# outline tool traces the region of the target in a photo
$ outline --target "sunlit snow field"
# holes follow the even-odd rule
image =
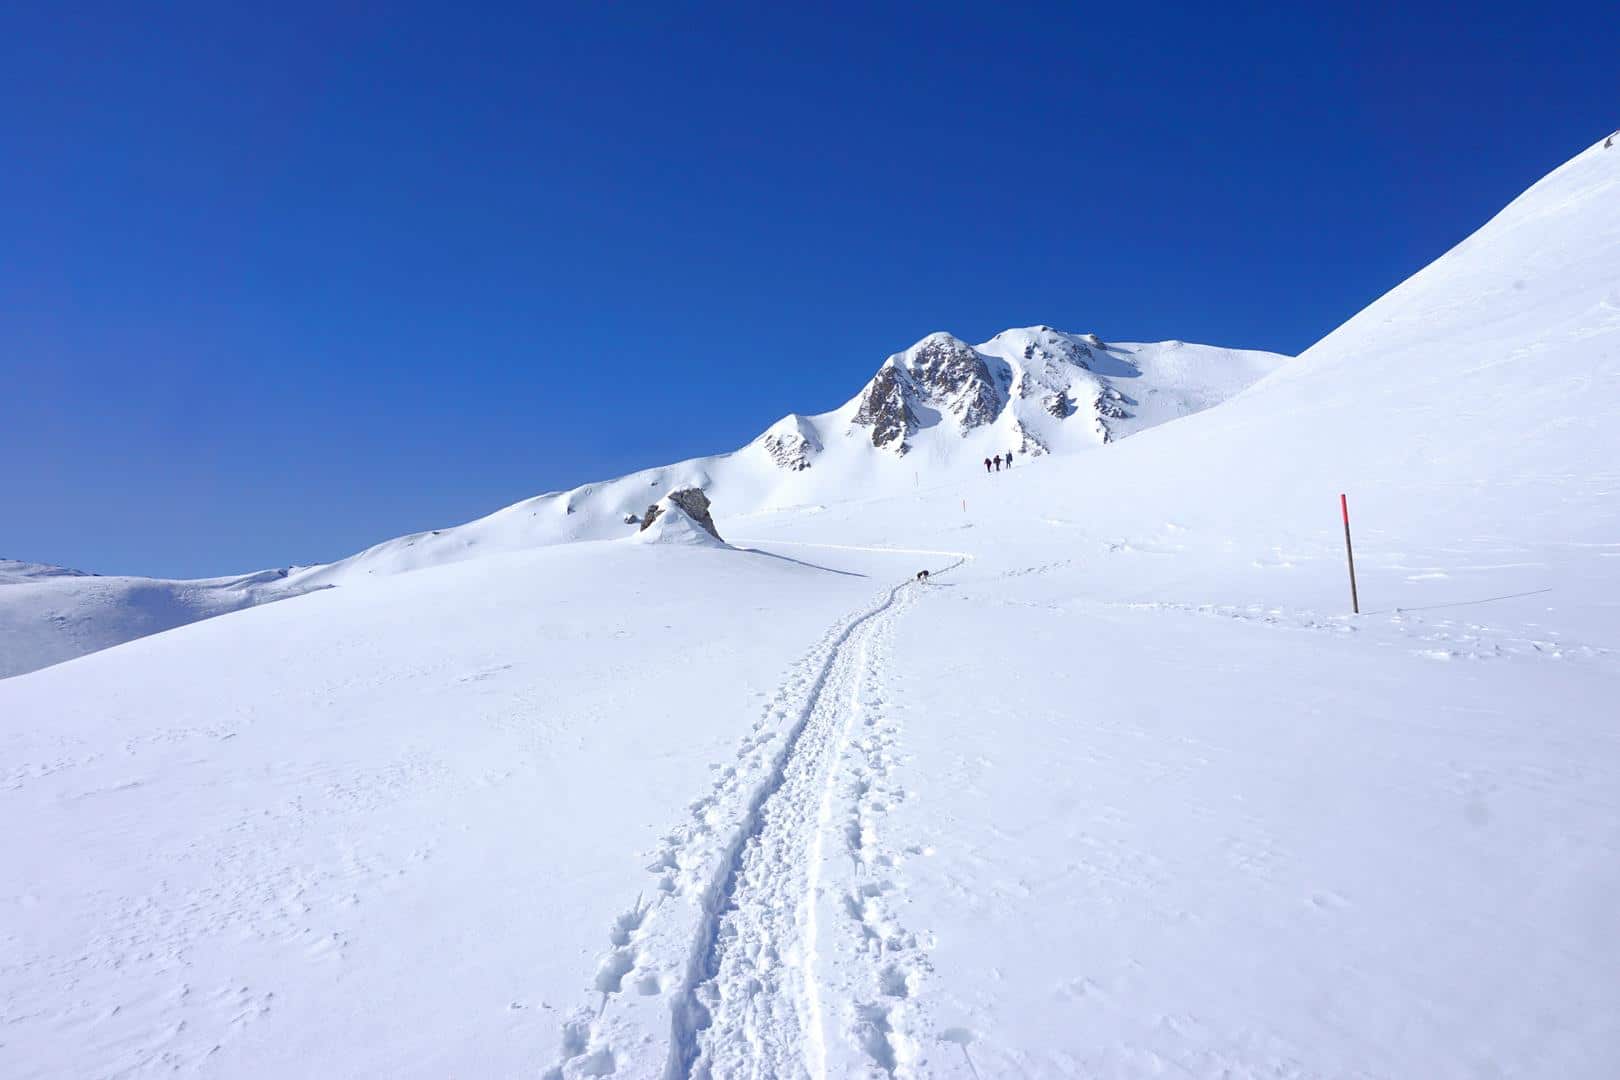
[[[0,1072],[8,1076],[1013,1076],[1608,1077],[1620,1073],[1620,521],[1620,151],[1594,147],[1550,175],[1486,227],[1283,369],[1225,404],[1096,451],[919,475],[912,489],[715,517],[730,546],[605,541],[499,554],[360,581],[151,636],[0,684]],[[1350,614],[1338,494],[1350,496],[1363,613]]]

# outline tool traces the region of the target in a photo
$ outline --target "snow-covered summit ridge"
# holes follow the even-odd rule
[[[850,424],[866,431],[873,446],[902,456],[912,450],[917,436],[935,427],[962,437],[979,430],[1016,452],[1037,455],[1056,449],[1078,449],[1110,442],[1146,427],[1211,406],[1281,366],[1286,359],[1275,354],[1217,349],[1178,342],[1107,344],[1094,334],[1070,334],[1044,325],[1006,330],[977,347],[944,332],[931,334],[907,349],[890,357],[854,402]]]
[[[1216,404],[1289,362],[1283,355],[1183,343],[1104,343],[1093,334],[1072,334],[1041,326],[1007,330],[974,347],[947,333],[933,333],[887,359],[858,394],[836,410],[814,415],[788,414],[740,450],[640,471],[623,477],[532,497],[462,526],[396,538],[339,562],[299,572],[330,584],[360,575],[395,573],[500,552],[581,540],[615,539],[627,534],[626,518],[643,513],[651,499],[681,488],[697,487],[724,506],[729,519],[764,511],[897,493],[973,471],[981,458],[1013,452],[1031,455],[1085,451]]]

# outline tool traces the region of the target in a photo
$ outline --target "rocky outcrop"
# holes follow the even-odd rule
[[[788,471],[800,471],[810,468],[814,458],[823,448],[815,429],[804,418],[790,414],[760,437],[759,444],[778,467]]]
[[[1128,406],[1134,403],[1116,388],[1108,385],[1098,394],[1093,407],[1100,418],[1117,420],[1128,419],[1133,415],[1128,411]]]
[[[918,421],[909,401],[907,378],[893,363],[885,365],[867,387],[853,421],[855,425],[871,428],[871,444],[881,449],[892,449],[901,455],[907,451],[906,439],[917,431]]]
[[[1036,376],[1030,380],[1031,388],[1042,383],[1066,380],[1070,366],[1090,371],[1094,345],[1101,347],[1095,335],[1083,335],[1080,340],[1043,326],[1036,329],[1036,337],[1026,343],[1022,350],[1022,357],[1027,366],[1027,374]]]
[[[646,532],[665,511],[665,502],[677,507],[716,540],[722,540],[710,512],[711,503],[703,491],[697,488],[687,488],[672,492],[662,500],[651,505],[643,516],[639,531]]]
[[[965,431],[990,423],[1000,413],[1002,398],[985,358],[969,345],[949,334],[937,333],[924,339],[905,354],[908,372],[933,406],[956,417]]]
[[[987,358],[959,339],[943,332],[928,336],[904,352],[891,357],[864,390],[852,421],[855,426],[869,428],[872,445],[904,454],[909,448],[908,441],[927,420],[934,421],[941,415],[953,417],[963,433],[994,422],[1004,406],[1005,394]]]

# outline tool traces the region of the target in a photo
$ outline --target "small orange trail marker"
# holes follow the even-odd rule
[[[1353,612],[1359,615],[1359,605],[1354,568],[1353,552],[1346,496],[1341,492],[1341,511],[1343,520],[1351,591]]]

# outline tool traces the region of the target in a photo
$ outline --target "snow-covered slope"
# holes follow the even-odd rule
[[[31,583],[47,572],[65,577],[48,588],[0,591],[0,679],[212,615],[354,581],[549,544],[619,537],[631,531],[625,520],[675,488],[700,487],[714,500],[721,516],[910,490],[921,478],[972,469],[979,459],[1002,453],[1034,454],[1090,448],[1216,404],[1286,362],[1275,354],[1170,342],[1105,344],[1092,335],[1069,335],[1044,326],[1006,331],[976,348],[939,333],[888,359],[863,391],[839,410],[816,416],[789,415],[736,452],[695,459],[525,500],[470,523],[391,539],[334,564],[267,571],[236,578],[183,581],[94,577],[38,566],[26,572]],[[0,584],[25,578],[25,564],[0,564]]]
[[[0,912],[0,1015],[6,1075],[433,1076],[1297,1076],[1610,1078],[1620,1072],[1620,752],[1611,709],[1620,680],[1620,524],[1613,509],[1620,391],[1620,152],[1593,147],[1543,180],[1477,233],[1274,376],[1216,409],[1129,438],[1106,453],[1023,457],[1009,475],[958,467],[884,496],[772,505],[718,519],[729,546],[603,542],[462,559],[239,612],[0,683],[0,819]],[[875,448],[901,468],[990,400],[944,375],[917,401],[911,449]],[[1348,615],[1337,493],[1351,494],[1364,614]]]
[[[885,995],[882,964],[847,996],[856,1019],[828,1043],[840,1063],[896,1062],[920,1075],[980,1075],[1611,1076],[1620,1073],[1620,946],[1612,914],[1620,900],[1620,744],[1613,722],[1620,658],[1620,150],[1595,146],[1554,171],[1464,242],[1342,326],[1281,373],[1213,411],[1146,433],[1112,451],[987,479],[956,499],[780,515],[752,532],[802,543],[954,542],[979,554],[899,640],[882,693],[904,802],[865,817],[896,866],[875,874],[881,920],[928,944],[892,961],[905,995]],[[1351,497],[1363,615],[1350,616],[1338,492]],[[596,1027],[601,1046],[629,1041]]]
[[[0,683],[0,861],[0,1073],[9,1078],[144,1076],[170,1072],[224,1076],[536,1076],[601,938],[624,883],[623,826],[641,833],[670,815],[669,796],[701,790],[738,737],[738,718],[765,717],[771,690],[831,625],[910,560],[873,556],[822,569],[820,562],[707,545],[639,544],[630,539],[508,554],[307,595],[179,628]]]
[[[1333,517],[1337,493],[1347,492],[1364,535],[1398,547],[1409,535],[1447,535],[1459,547],[1494,536],[1506,554],[1516,544],[1557,543],[1574,557],[1590,560],[1620,536],[1620,505],[1613,496],[1620,475],[1620,183],[1615,174],[1620,149],[1597,145],[1546,176],[1470,237],[1335,330],[1282,370],[1221,407],[1118,446],[1103,469],[1085,469],[1097,499],[1114,499],[1144,522],[1165,518],[1257,537],[1322,521],[1324,503]],[[1613,558],[1591,565],[1620,571]]]

